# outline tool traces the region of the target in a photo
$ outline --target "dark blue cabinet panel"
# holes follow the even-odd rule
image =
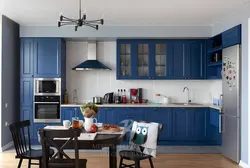
[[[22,38],[20,42],[20,77],[33,77],[33,57],[34,53],[33,46],[34,46],[33,44],[34,40],[31,38]]]
[[[237,44],[241,44],[241,25],[234,27],[222,33],[222,44],[224,48],[227,47],[229,47]]]
[[[194,124],[193,122],[194,135],[193,139],[196,141],[206,141],[207,135],[207,113],[209,113],[208,108],[195,108],[197,109],[193,109],[195,114],[194,115]]]
[[[221,145],[222,142],[221,129],[222,124],[221,119],[220,111],[216,109],[212,109],[212,107],[209,111],[209,120],[207,132],[208,134],[208,140],[213,142],[213,144],[217,145]]]
[[[34,40],[34,76],[37,77],[60,77],[61,73],[61,39],[53,38],[38,38]]]
[[[143,111],[147,112],[147,121],[150,122],[154,122],[159,123],[163,125],[163,129],[160,133],[159,131],[159,140],[161,141],[172,140],[173,122],[172,120],[173,116],[173,112],[172,108],[144,108],[148,110],[145,111],[144,109]]]
[[[80,107],[63,107],[61,108],[62,122],[64,121],[62,120],[68,120],[72,121],[72,117],[79,117],[79,120],[84,120],[84,117],[81,112]],[[112,108],[99,108],[98,114],[93,118],[96,118],[98,122],[105,123],[106,123],[106,113],[111,112],[112,114]],[[110,116],[110,120],[114,119],[114,117]]]
[[[83,119],[82,114],[80,117],[79,112],[79,107],[64,107],[62,108],[61,109],[61,113],[62,123],[64,119],[65,120],[69,120],[72,121],[72,118],[75,117],[79,117],[79,119]]]
[[[21,107],[20,110],[20,121],[29,120],[31,125],[29,128],[30,132],[30,137],[33,137],[33,108],[31,107]],[[28,133],[26,130],[25,135],[28,135]]]
[[[22,107],[20,108],[21,112],[20,117],[20,121],[29,120],[31,121],[29,122],[33,122],[33,108],[31,107]]]
[[[49,125],[53,126],[62,125],[58,123],[35,123],[31,126],[33,126],[33,137],[31,137],[31,143],[32,145],[36,145],[40,144],[39,142],[38,133],[39,129],[44,128],[44,127]]]
[[[205,77],[204,71],[205,69],[205,56],[204,58],[205,52],[205,41],[203,40],[191,40],[193,41],[189,41],[185,44],[184,61],[184,74],[186,79],[204,79]]]
[[[192,139],[193,131],[193,127],[192,123],[193,121],[194,115],[193,111],[191,111],[186,108],[174,108],[173,111],[173,140],[186,141],[190,140]]]
[[[124,123],[125,120],[138,121],[145,121],[146,119],[146,114],[143,108],[139,108],[135,107],[136,108],[130,107],[126,107],[124,108],[114,108],[114,111],[116,111],[116,124],[120,124]]]
[[[20,105],[23,107],[32,107],[33,105],[33,78],[21,78],[20,81]]]
[[[175,40],[177,41],[173,41],[167,42],[167,53],[168,53],[167,57],[167,61],[168,79],[183,79],[185,78],[184,63],[184,49],[185,45],[183,41],[179,40]]]

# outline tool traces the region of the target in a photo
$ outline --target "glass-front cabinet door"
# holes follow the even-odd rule
[[[147,77],[148,79],[149,75],[149,45],[147,44],[138,44],[137,46],[138,50],[137,57],[137,74],[138,72],[137,76],[140,78],[141,77]]]
[[[118,46],[117,55],[118,53],[117,62],[117,78],[123,78],[125,79],[131,77],[131,53],[132,55],[131,48],[131,44],[129,43],[119,43],[117,44]]]
[[[166,44],[162,43],[164,44],[155,44],[155,75],[156,79],[158,77],[166,77],[167,71],[167,57],[166,48]]]

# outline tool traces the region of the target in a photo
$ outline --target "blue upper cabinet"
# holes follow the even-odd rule
[[[62,40],[59,38],[36,38],[34,41],[34,76],[37,77],[61,77],[61,65],[62,67],[61,60],[61,56],[62,52],[61,48],[62,44]]]
[[[185,79],[204,79],[205,77],[205,40],[191,40],[186,42],[184,50],[184,73]]]
[[[241,25],[237,25],[239,26],[236,26],[222,33],[222,44],[224,48],[232,46],[237,44],[241,44]]]
[[[20,43],[20,54],[21,60],[20,58],[21,63],[20,68],[20,74],[21,78],[28,77],[34,77],[51,78],[60,77],[65,78],[66,70],[66,44],[64,40],[60,38],[21,38]]]
[[[184,50],[185,44],[183,41],[179,40],[170,40],[172,41],[167,42],[167,70],[168,70],[167,74],[167,78],[170,79],[185,79],[184,59]]]
[[[129,40],[117,40],[117,79],[130,79],[135,77],[135,72],[134,65],[136,65],[132,60],[132,58],[135,59],[135,46],[133,42]],[[132,65],[133,62],[133,67]],[[133,70],[133,75],[132,73]]]
[[[33,77],[33,64],[34,46],[34,40],[31,38],[22,38],[20,42],[20,77]]]
[[[117,40],[117,79],[147,79],[151,80],[166,79],[204,79],[205,73],[205,56],[205,40]]]
[[[20,106],[25,107],[32,107],[33,105],[33,78],[21,78],[20,83]]]

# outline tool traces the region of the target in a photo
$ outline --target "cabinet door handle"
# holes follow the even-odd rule
[[[222,115],[219,115],[219,133],[223,132],[222,131]]]

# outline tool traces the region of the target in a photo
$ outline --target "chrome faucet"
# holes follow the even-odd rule
[[[184,87],[183,91],[184,93],[186,89],[187,91],[187,100],[186,104],[188,104],[192,101],[189,99],[189,88],[188,87]]]

